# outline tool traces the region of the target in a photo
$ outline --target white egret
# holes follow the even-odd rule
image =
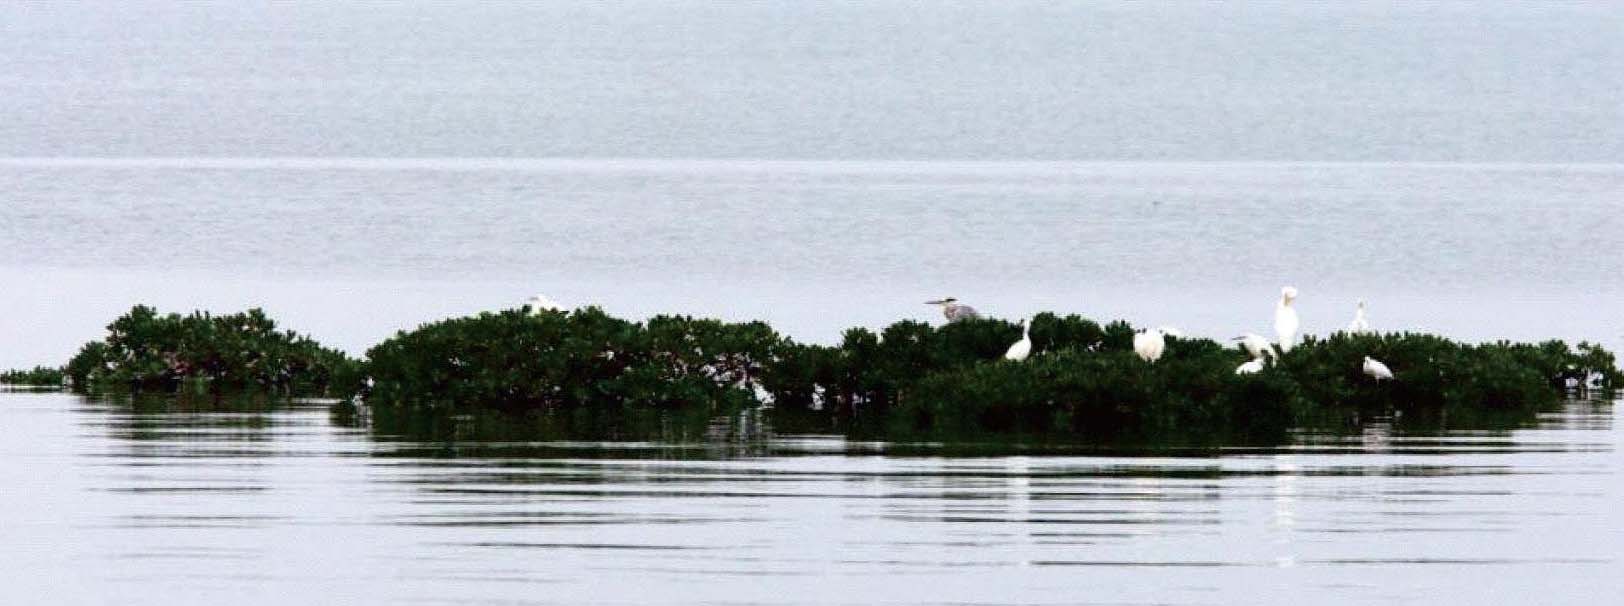
[[[1280,300],[1277,304],[1274,321],[1274,327],[1281,352],[1287,352],[1296,345],[1300,326],[1300,320],[1296,311],[1292,306],[1298,294],[1294,287],[1288,286],[1282,288]]]
[[[970,306],[958,303],[956,298],[952,297],[947,297],[942,299],[924,302],[929,305],[938,305],[942,307],[943,314],[949,323],[970,319],[976,319],[980,317],[978,312],[974,308]]]
[[[1030,320],[1022,320],[1023,334],[1022,339],[1016,342],[1009,347],[1005,355],[1005,359],[1019,362],[1027,359],[1031,352],[1032,346],[1032,342],[1030,336]]]
[[[526,301],[530,309],[530,314],[535,315],[539,315],[546,311],[564,311],[564,307],[560,304],[554,301],[542,294],[538,294]]]
[[[1357,335],[1366,334],[1371,332],[1370,326],[1366,317],[1366,302],[1361,299],[1358,303],[1355,316],[1348,326],[1347,332]]]
[[[1253,358],[1262,358],[1273,355],[1275,353],[1271,344],[1265,337],[1254,333],[1246,333],[1234,339],[1239,342],[1244,350]]]
[[[1265,358],[1259,357],[1251,360],[1240,365],[1235,369],[1234,374],[1238,375],[1255,374],[1262,371],[1265,365]]]
[[[1135,352],[1139,357],[1147,362],[1156,362],[1165,352],[1166,343],[1165,338],[1167,334],[1163,328],[1152,328],[1135,334],[1133,340],[1133,347]]]
[[[1362,369],[1364,374],[1373,378],[1378,382],[1382,380],[1390,380],[1394,378],[1392,371],[1383,363],[1365,355]]]

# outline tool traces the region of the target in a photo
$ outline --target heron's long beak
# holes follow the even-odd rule
[[[930,301],[926,301],[925,304],[937,305],[945,303],[945,300],[934,300]]]

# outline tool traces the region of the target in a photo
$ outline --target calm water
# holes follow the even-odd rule
[[[1624,230],[1624,165],[906,162],[620,160],[0,159],[0,283],[15,285],[0,296],[0,367],[61,362],[135,301],[172,309],[265,307],[285,324],[355,352],[422,321],[517,305],[536,291],[572,305],[592,303],[634,318],[667,311],[767,321],[798,338],[828,341],[851,325],[882,326],[902,318],[940,319],[923,301],[950,294],[1004,318],[1050,310],[1176,326],[1217,339],[1268,328],[1280,285],[1299,286],[1305,330],[1323,333],[1346,326],[1357,298],[1367,298],[1379,330],[1427,330],[1466,339],[1586,339],[1624,346],[1624,259],[1618,237]]]
[[[392,604],[1302,604],[1475,604],[1521,596],[1547,604],[1600,604],[1623,590],[1624,534],[1618,406],[1602,402],[1573,402],[1522,430],[1400,437],[1376,422],[1361,437],[1300,436],[1297,446],[1180,456],[1042,455],[957,458],[828,436],[729,432],[725,422],[700,443],[418,442],[338,425],[321,403],[224,410],[104,403],[64,394],[0,394],[0,483],[8,488],[0,507],[0,598],[18,604],[43,595],[60,604],[142,604],[334,602]]]

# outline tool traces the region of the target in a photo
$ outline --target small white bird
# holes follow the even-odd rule
[[[542,294],[537,294],[527,301],[531,315],[539,315],[546,311],[565,311],[563,306]]]
[[[1164,354],[1166,345],[1165,337],[1167,333],[1159,327],[1141,331],[1133,337],[1133,347],[1135,352],[1139,357],[1147,362],[1155,362]]]
[[[1032,342],[1030,338],[1030,320],[1022,320],[1023,334],[1022,339],[1016,342],[1009,347],[1005,355],[1005,359],[1019,362],[1027,359],[1031,352],[1032,346]]]
[[[1255,374],[1262,371],[1265,365],[1265,359],[1261,357],[1250,360],[1240,365],[1235,369],[1234,374],[1239,375]]]
[[[1382,380],[1390,380],[1394,378],[1392,371],[1383,363],[1365,355],[1362,369],[1364,374],[1373,378],[1378,382]]]
[[[1244,350],[1253,358],[1263,358],[1274,355],[1275,352],[1270,342],[1263,336],[1253,333],[1246,333],[1234,339],[1239,342]]]
[[[1371,332],[1370,326],[1366,317],[1366,302],[1361,299],[1358,303],[1355,316],[1348,326],[1347,332],[1357,335],[1367,334]]]
[[[1282,293],[1275,312],[1274,327],[1281,352],[1287,352],[1297,344],[1300,319],[1292,305],[1298,294],[1297,289],[1291,286],[1282,287]]]

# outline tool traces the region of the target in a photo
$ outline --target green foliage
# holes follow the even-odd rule
[[[924,376],[1001,359],[1008,347],[1022,335],[1019,325],[996,319],[961,320],[939,328],[913,320],[894,323],[877,335],[863,328],[849,329],[839,347],[787,344],[782,355],[768,364],[763,382],[778,406],[804,409],[816,406],[819,398],[841,414],[850,415],[881,412],[895,405],[905,391]],[[1130,352],[1133,329],[1120,321],[1104,327],[1075,315],[1060,317],[1045,312],[1033,318],[1031,332],[1035,351],[1073,349],[1101,352]]]
[[[594,307],[569,313],[511,310],[437,322],[395,336],[370,350],[363,370],[374,383],[365,390],[368,403],[450,410],[487,408],[511,411],[544,411],[594,406],[665,408],[691,406],[738,407],[753,403],[764,364],[789,344],[761,322],[733,324],[681,316],[661,316],[639,324],[611,317]]]
[[[1119,321],[1102,326],[1079,316],[1038,315],[1032,320],[1033,357],[1021,363],[1001,359],[1021,332],[1019,325],[995,319],[976,319],[939,326],[903,320],[876,332],[853,327],[836,346],[797,344],[760,323],[733,324],[669,315],[634,324],[589,307],[572,313],[514,310],[443,321],[402,333],[369,351],[364,370],[375,382],[364,391],[370,404],[447,411],[501,410],[506,412],[615,411],[742,408],[767,403],[805,423],[820,416],[854,431],[878,431],[893,435],[970,436],[988,433],[1112,440],[1125,439],[1207,441],[1278,440],[1289,428],[1397,412],[1420,418],[1447,419],[1449,411],[1526,410],[1555,401],[1564,373],[1596,371],[1611,386],[1620,379],[1611,354],[1587,343],[1574,350],[1562,343],[1467,345],[1428,335],[1337,335],[1308,340],[1258,374],[1235,375],[1244,353],[1205,339],[1168,338],[1165,356],[1151,364],[1132,353],[1133,327]],[[1397,380],[1377,382],[1361,372],[1366,354],[1388,363]]]
[[[59,387],[65,384],[66,376],[64,370],[58,367],[51,367],[38,366],[29,370],[11,370],[0,372],[0,384],[41,387]]]
[[[176,314],[161,315],[151,307],[137,306],[108,326],[106,339],[86,344],[64,369],[76,389],[118,389],[176,391],[188,386],[209,391],[249,389],[293,393],[317,393],[353,374],[355,363],[336,350],[323,348],[313,340],[290,331],[277,331],[275,324],[259,309],[217,317],[202,311],[183,316]]]
[[[1235,375],[1235,368],[1248,359],[1241,351],[1204,339],[1168,338],[1165,356],[1150,364],[1131,353],[1133,329],[1121,321],[1101,327],[1084,319],[1043,314],[1033,321],[1034,356],[1020,364],[1001,360],[1004,349],[1020,335],[1018,327],[994,319],[956,323],[937,329],[915,322],[898,322],[878,335],[854,328],[839,347],[798,346],[768,369],[768,384],[781,408],[818,409],[872,431],[876,424],[863,420],[881,416],[877,429],[891,435],[969,436],[987,432],[1111,439],[1210,441],[1276,440],[1290,427],[1340,423],[1373,414],[1411,414],[1413,418],[1462,418],[1487,410],[1532,411],[1555,402],[1566,377],[1588,377],[1609,388],[1621,384],[1612,354],[1588,343],[1572,349],[1557,340],[1536,345],[1504,343],[1469,345],[1421,334],[1357,335],[1339,333],[1325,339],[1310,339],[1255,375]],[[1366,355],[1384,361],[1395,373],[1396,381],[1376,381],[1362,372]]]
[[[796,344],[760,322],[738,323],[671,315],[633,323],[589,307],[571,312],[518,309],[440,321],[398,334],[373,348],[359,364],[296,333],[280,331],[258,310],[228,316],[160,314],[138,306],[109,326],[106,339],[88,344],[62,370],[13,371],[0,378],[47,382],[64,371],[77,388],[107,386],[174,391],[188,385],[304,394],[329,388],[349,400],[360,396],[376,410],[519,413],[537,423],[649,419],[747,409],[765,404],[805,426],[940,437],[998,434],[1046,439],[1223,441],[1278,440],[1289,428],[1354,422],[1369,415],[1401,415],[1437,426],[1457,418],[1511,419],[1551,403],[1574,381],[1612,388],[1624,380],[1611,353],[1589,343],[1465,344],[1421,334],[1356,335],[1341,333],[1305,341],[1257,374],[1235,375],[1246,354],[1206,339],[1168,338],[1165,356],[1151,364],[1132,353],[1133,327],[1120,321],[1104,325],[1073,315],[1041,314],[1032,319],[1033,356],[1021,363],[1001,359],[1021,333],[1020,325],[996,319],[973,319],[937,327],[917,321],[899,321],[877,332],[853,327],[835,346]],[[1361,371],[1365,355],[1386,362],[1396,379],[1378,382]]]
[[[969,366],[923,377],[897,406],[890,424],[892,432],[970,435],[980,432],[1072,435],[1092,440],[1125,439],[1164,440],[1197,433],[1232,439],[1281,435],[1295,420],[1294,409],[1307,405],[1294,384],[1281,373],[1237,378],[1232,372],[1238,357],[1219,348],[1191,348],[1184,356],[1175,351],[1151,365],[1130,352],[1069,349],[1017,363],[1004,361]]]

